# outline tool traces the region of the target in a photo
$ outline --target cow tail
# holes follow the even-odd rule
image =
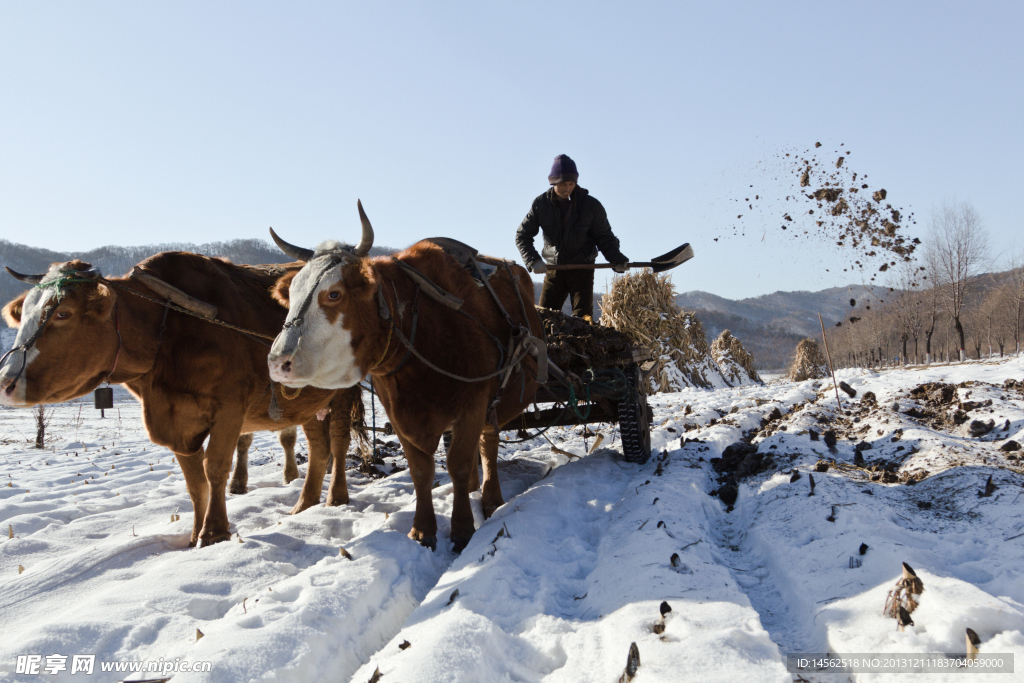
[[[357,387],[353,392],[353,399],[351,407],[351,421],[352,431],[355,433],[359,451],[364,463],[368,465],[372,462],[373,456],[373,449],[371,439],[368,435],[367,425],[365,419],[365,407],[362,396],[362,390]]]

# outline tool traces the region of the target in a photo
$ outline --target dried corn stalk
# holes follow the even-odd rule
[[[711,354],[726,380],[733,386],[755,383],[756,384],[763,384],[756,371],[753,358],[743,347],[739,340],[733,336],[729,330],[724,330],[711,345]]]
[[[808,338],[799,342],[796,349],[796,357],[789,371],[788,378],[793,381],[802,381],[810,379],[821,379],[827,377],[828,373],[826,360],[817,343],[814,339]]]
[[[729,385],[711,357],[702,325],[693,313],[682,311],[676,303],[674,288],[667,274],[657,275],[647,269],[641,271],[614,277],[610,292],[601,299],[601,324],[614,328],[628,337],[633,344],[650,349],[657,358],[655,366],[651,371],[649,393],[678,391],[688,387],[713,388]]]

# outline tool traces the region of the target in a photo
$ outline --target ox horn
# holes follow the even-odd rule
[[[362,226],[362,236],[359,242],[353,250],[354,254],[360,257],[366,256],[373,244],[374,238],[374,233],[369,220],[361,204],[361,200],[356,200]]]
[[[39,284],[42,280],[45,274],[26,275],[18,272],[6,266],[5,265],[5,270],[13,277],[18,280],[30,284]]]
[[[285,241],[278,236],[272,228],[270,228],[270,233],[277,246],[287,255],[299,261],[307,262],[313,258],[314,254],[313,250],[298,247]]]

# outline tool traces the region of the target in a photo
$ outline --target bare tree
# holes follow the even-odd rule
[[[913,263],[906,263],[896,271],[891,281],[890,306],[896,329],[896,335],[902,348],[902,361],[905,366],[908,361],[908,341],[913,339],[914,348],[913,353],[914,362],[918,363],[918,341],[922,333],[926,311],[922,306],[923,298],[918,289],[917,275],[919,267]]]
[[[972,205],[966,202],[954,203],[948,202],[933,212],[926,251],[926,255],[934,286],[938,287],[944,307],[951,317],[958,337],[960,359],[964,360],[966,347],[964,330],[961,320],[965,299],[971,278],[977,275],[988,259],[988,240],[979,215]]]
[[[1014,341],[1014,352],[1019,355],[1021,348],[1021,332],[1024,321],[1024,254],[1017,250],[1011,258],[1010,266],[1011,270],[1009,282],[1009,297],[1013,310],[1012,337]]]
[[[998,346],[1000,358],[1004,355],[1008,341],[1014,339],[1017,323],[1018,308],[1014,295],[1015,291],[1014,282],[1010,281],[994,289],[986,299],[982,307],[982,311],[989,327],[989,354],[994,356],[993,342]]]
[[[923,327],[926,341],[926,363],[929,364],[933,361],[932,352],[932,342],[939,316],[939,298],[940,290],[933,282],[933,286],[926,292],[922,298],[922,302],[925,306],[925,318],[927,327]]]

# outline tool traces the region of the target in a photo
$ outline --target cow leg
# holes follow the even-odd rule
[[[480,489],[480,475],[479,468],[481,453],[478,452],[473,455],[473,465],[470,470],[469,475],[469,482],[468,486],[470,491],[476,491]]]
[[[196,547],[201,532],[203,519],[208,505],[210,491],[203,465],[203,456],[201,450],[200,453],[191,455],[175,454],[177,460],[184,476],[187,490],[193,505],[194,515],[193,529],[190,540],[190,547]]]
[[[226,486],[231,465],[231,456],[240,434],[242,423],[242,415],[236,416],[220,417],[211,430],[204,461],[204,468],[210,491],[209,500],[202,529],[199,535],[200,545],[204,547],[229,539],[231,535],[226,507]]]
[[[236,456],[235,467],[229,483],[229,492],[233,494],[244,494],[247,492],[248,460],[248,452],[253,440],[253,434],[249,433],[240,435],[236,447]]]
[[[306,477],[299,499],[289,514],[297,514],[309,508],[319,504],[328,457],[329,446],[327,428],[327,421],[321,421],[314,418],[302,424],[309,451]]]
[[[482,502],[484,517],[489,518],[504,502],[500,487],[497,469],[497,457],[499,441],[499,435],[491,425],[486,425],[480,438],[479,452],[483,465],[483,479]]]
[[[347,504],[349,500],[346,475],[346,460],[351,440],[351,425],[350,410],[342,411],[333,411],[327,417],[331,458],[328,463],[331,474],[330,484],[326,502],[326,506],[337,506]]]
[[[461,553],[476,530],[469,500],[471,472],[476,466],[484,420],[481,414],[477,419],[464,419],[454,425],[452,443],[447,456],[447,468],[453,484],[453,502],[451,536],[454,552]]]
[[[299,474],[297,463],[295,457],[295,448],[297,437],[297,430],[294,425],[278,431],[278,436],[279,442],[285,453],[285,462],[283,472],[283,482],[287,484],[298,478]]]
[[[433,507],[432,492],[435,475],[435,468],[433,456],[417,448],[409,442],[400,433],[399,438],[405,454],[416,495],[416,509],[412,528],[408,537],[433,550],[436,549],[437,522]]]

